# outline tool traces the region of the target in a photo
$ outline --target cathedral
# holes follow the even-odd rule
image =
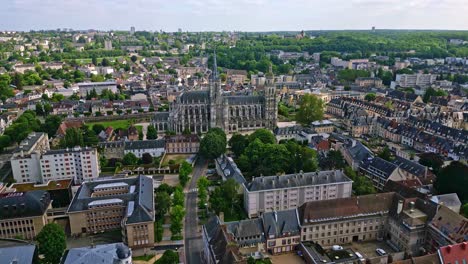
[[[181,94],[171,105],[168,113],[157,113],[153,119],[153,123],[156,127],[158,131],[163,131],[170,130],[180,134],[185,130],[190,130],[191,133],[205,133],[211,128],[216,127],[221,128],[227,133],[250,131],[262,128],[275,129],[277,121],[277,103],[273,75],[270,68],[263,95],[232,95],[223,94],[221,83],[217,70],[216,55],[214,57],[214,68],[210,76],[209,85],[209,90],[191,91],[187,91]]]

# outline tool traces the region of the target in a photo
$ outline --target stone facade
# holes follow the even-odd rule
[[[161,115],[153,119],[154,125],[158,128],[168,123],[169,129],[179,134],[188,129],[193,133],[205,133],[211,128],[218,127],[229,133],[255,130],[259,128],[264,128],[275,129],[277,120],[277,102],[274,84],[274,78],[271,72],[267,78],[266,85],[263,93],[259,95],[246,94],[238,95],[226,95],[222,93],[221,81],[216,70],[216,56],[215,58],[215,66],[211,76],[208,90],[187,91],[178,96],[175,101],[171,104],[168,117],[168,121],[161,119]]]

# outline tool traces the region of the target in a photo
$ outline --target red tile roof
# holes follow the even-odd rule
[[[460,264],[464,263],[468,263],[468,242],[465,241],[465,242],[458,244],[446,246],[439,249],[439,254],[444,263],[449,263],[454,264],[457,260]],[[465,262],[462,261],[465,260]]]

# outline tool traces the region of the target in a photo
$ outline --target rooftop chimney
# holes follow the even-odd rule
[[[400,214],[402,212],[403,206],[403,200],[400,200],[398,201],[397,214]]]

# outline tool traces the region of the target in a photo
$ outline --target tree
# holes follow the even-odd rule
[[[157,132],[156,128],[152,125],[149,125],[147,129],[147,133],[146,136],[148,140],[157,139]]]
[[[371,180],[366,177],[361,175],[357,175],[357,174],[350,166],[346,166],[344,169],[344,174],[348,176],[352,181],[353,179],[353,184],[352,188],[355,195],[362,195],[373,194],[377,192],[374,186],[373,185]]]
[[[181,186],[185,186],[188,181],[189,181],[189,176],[191,172],[192,174],[192,168],[191,164],[186,161],[183,161],[179,168],[179,179]]]
[[[134,55],[132,57],[131,55],[131,60],[134,64],[136,62],[138,58],[136,58],[138,57]]]
[[[297,121],[304,125],[308,125],[312,122],[318,120],[322,120],[324,111],[323,110],[323,101],[316,96],[309,94],[305,94],[301,99],[299,109],[296,115]]]
[[[178,264],[179,262],[179,257],[178,253],[172,250],[166,250],[163,254],[161,258],[156,261],[155,264]]]
[[[208,191],[209,181],[204,175],[197,180],[198,196],[199,201],[198,204],[199,208],[200,208],[204,209],[207,202],[207,195]]]
[[[159,188],[156,192],[155,197],[155,204],[157,204],[157,206],[155,206],[155,216],[157,220],[163,219],[164,215],[168,212],[171,205],[171,200],[170,196],[167,192],[163,191],[159,191]]]
[[[385,160],[390,161],[392,160],[392,155],[390,149],[389,150],[388,146],[386,146],[378,153],[378,157],[379,157]]]
[[[52,112],[53,108],[51,104],[49,103],[45,103],[44,106],[44,115],[47,116]]]
[[[172,207],[170,214],[170,218],[171,222],[170,229],[171,232],[173,237],[174,237],[178,236],[181,232],[182,228],[182,222],[183,218],[185,215],[185,211],[182,205],[176,205]]]
[[[218,214],[221,212],[228,212],[233,213],[234,207],[237,207],[239,200],[239,196],[237,191],[238,185],[233,179],[229,179],[223,182],[220,186],[216,187],[211,195],[209,200],[211,208]]]
[[[248,140],[247,136],[237,133],[236,133],[230,138],[229,143],[230,146],[232,151],[236,157],[239,157],[244,151],[244,150],[247,146],[249,141]]]
[[[176,187],[173,193],[172,204],[174,206],[178,205],[183,206],[184,204],[184,198],[183,189],[179,186],[177,187]]]
[[[153,162],[153,158],[150,153],[143,153],[142,158],[142,163],[145,164],[151,164]]]
[[[139,140],[143,140],[144,136],[143,132],[141,131],[143,130],[139,130],[138,132],[138,136]]]
[[[272,144],[276,143],[276,139],[272,132],[270,130],[261,128],[263,129],[258,129],[253,133],[249,136],[249,141],[252,142],[258,139],[263,143],[266,144]]]
[[[367,95],[366,93],[365,100],[370,101],[374,101],[376,98],[376,94],[374,93],[368,93]]]
[[[66,131],[64,138],[61,140],[60,145],[63,148],[72,148],[78,146],[84,146],[84,140],[82,130],[78,128],[68,128]]]
[[[424,153],[420,155],[419,163],[431,169],[437,175],[444,163],[444,162],[441,157],[437,154],[433,153]]]
[[[36,103],[36,108],[35,106],[36,110],[35,108],[36,115],[40,116],[44,116],[44,109],[42,103]]]
[[[425,92],[425,93],[423,97],[423,101],[426,103],[428,103],[431,97],[436,96],[445,96],[448,94],[442,90],[435,90],[434,88],[430,87]]]
[[[344,167],[345,165],[344,158],[340,151],[334,150],[330,150],[327,155],[322,164],[321,163],[321,168],[324,169],[340,169]]]
[[[458,161],[453,161],[447,166],[441,169],[436,179],[434,187],[440,194],[456,193],[461,201],[468,201],[468,166]]]
[[[102,131],[106,129],[104,126],[105,125],[99,124],[94,124],[92,127],[92,129],[97,135]]]
[[[39,253],[44,254],[44,258],[43,263],[50,263],[52,264],[59,263],[62,256],[66,248],[66,240],[65,233],[61,226],[55,223],[49,223],[44,226],[37,236],[36,239],[38,243]]]
[[[11,145],[12,142],[10,137],[7,135],[1,135],[0,138],[0,151],[1,151],[5,150],[3,149]]]
[[[54,136],[56,132],[62,121],[62,120],[61,116],[57,115],[49,115],[51,116],[47,116],[43,125],[42,126],[42,131],[46,132],[50,138]]]
[[[214,159],[225,153],[226,149],[226,137],[223,131],[221,130],[222,134],[218,131],[214,129],[210,129],[206,135],[203,138],[200,143],[200,145],[199,154],[208,159]]]
[[[468,218],[468,203],[466,203],[462,206],[461,210],[461,214],[465,216],[464,217]]]
[[[128,152],[130,153],[125,154],[122,160],[123,164],[126,165],[137,165],[138,163],[138,158],[132,152]]]

